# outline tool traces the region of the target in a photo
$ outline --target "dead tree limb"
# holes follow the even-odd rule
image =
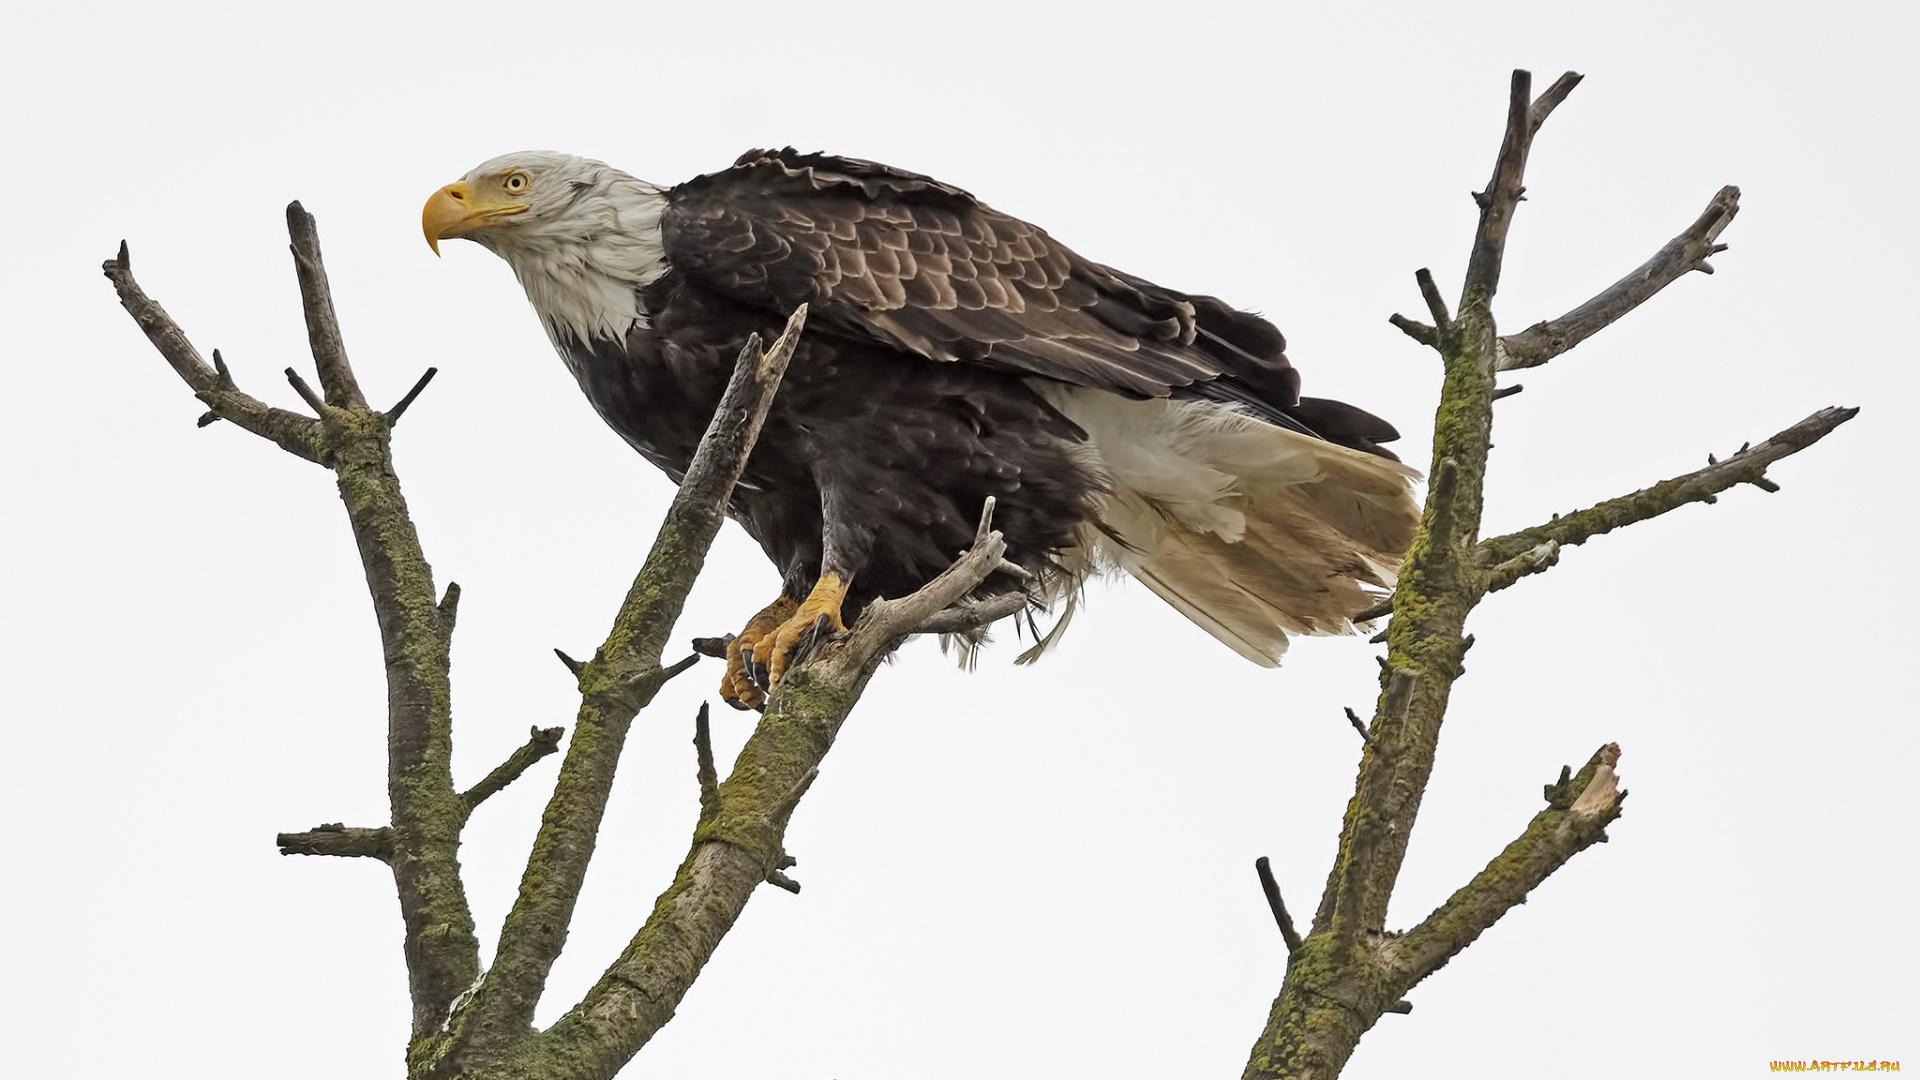
[[[717,811],[702,813],[692,846],[671,887],[659,899],[644,926],[583,1000],[545,1032],[534,1035],[503,1076],[611,1077],[668,1019],[757,886],[772,879],[786,857],[783,842],[788,820],[869,679],[894,647],[918,630],[933,613],[947,609],[997,569],[1006,548],[1000,533],[991,530],[991,505],[984,511],[975,544],[947,571],[910,597],[872,602],[844,638],[825,643],[782,679],[727,779],[717,787]]]
[[[277,834],[276,843],[283,855],[320,855],[342,857],[369,857],[390,863],[393,857],[393,833],[389,827],[348,827],[341,823],[330,823],[299,833]]]
[[[1568,350],[1645,302],[1672,282],[1695,270],[1708,274],[1714,271],[1707,258],[1727,249],[1716,240],[1738,212],[1739,188],[1727,185],[1718,192],[1695,222],[1639,267],[1595,297],[1557,319],[1538,322],[1519,333],[1500,338],[1499,370],[1508,370],[1538,366]]]
[[[1482,542],[1479,538],[1497,370],[1541,364],[1622,316],[1721,249],[1716,240],[1737,208],[1737,188],[1724,188],[1698,221],[1633,274],[1567,315],[1504,340],[1498,333],[1492,306],[1534,136],[1580,78],[1570,72],[1539,98],[1532,98],[1530,75],[1517,70],[1511,82],[1505,130],[1491,179],[1475,199],[1481,211],[1458,304],[1450,314],[1426,271],[1416,277],[1433,325],[1395,315],[1392,324],[1440,354],[1445,371],[1433,443],[1434,470],[1423,517],[1391,599],[1360,614],[1362,620],[1391,613],[1378,698],[1336,857],[1310,931],[1291,951],[1287,974],[1244,1073],[1248,1080],[1337,1077],[1364,1033],[1386,1013],[1405,1011],[1404,993],[1469,944],[1571,857],[1597,841],[1620,812],[1616,746],[1603,747],[1581,774],[1549,789],[1549,805],[1482,873],[1405,936],[1387,933],[1385,918],[1432,769],[1451,690],[1473,638],[1463,631],[1468,615],[1485,595],[1553,566],[1562,548],[1621,525],[1646,520],[1744,482],[1764,487],[1766,466],[1817,441],[1853,415],[1853,409],[1829,409],[1726,461],[1540,526]]]
[[[480,972],[478,940],[459,874],[457,850],[468,807],[452,786],[450,691],[447,660],[453,604],[442,607],[393,468],[388,418],[368,409],[341,342],[313,219],[295,202],[286,212],[304,311],[325,400],[314,400],[317,419],[273,408],[238,390],[223,360],[211,369],[160,306],[146,297],[133,278],[126,246],[102,267],[127,309],[165,359],[214,414],[334,472],[363,566],[381,635],[387,675],[391,858],[403,919],[415,1038],[438,1028],[456,997],[473,983]]]
[[[758,885],[799,888],[783,871],[795,864],[782,845],[786,824],[868,679],[892,649],[916,632],[965,632],[1011,612],[1024,598],[965,599],[988,574],[1008,568],[989,499],[974,543],[950,569],[914,595],[871,603],[848,635],[824,643],[788,674],[724,784],[718,781],[704,722],[696,730],[702,807],[686,863],[606,978],[550,1030],[535,1034],[531,1017],[567,931],[630,723],[661,687],[711,648],[666,666],[663,647],[707,552],[805,322],[802,307],[770,349],[749,341],[652,548],[599,650],[585,663],[560,654],[583,693],[573,734],[491,968],[484,973],[456,857],[461,831],[472,809],[559,747],[562,728],[534,728],[527,743],[464,793],[452,786],[449,651],[459,592],[452,584],[438,600],[391,462],[389,431],[431,378],[431,368],[387,414],[369,409],[346,355],[312,219],[295,203],[287,216],[319,392],[290,368],[287,379],[316,416],[271,407],[239,390],[218,353],[212,366],[133,279],[125,247],[103,267],[128,311],[215,419],[224,419],[334,471],[362,557],[388,661],[391,824],[373,829],[331,825],[278,837],[284,853],[376,857],[392,866],[404,921],[414,1020],[408,1060],[410,1077],[550,1076],[556,1062],[572,1077],[611,1076],[663,1024]]]
[[[1712,503],[1719,493],[1743,483],[1761,486],[1769,465],[1807,448],[1856,415],[1859,409],[1830,407],[1821,410],[1773,436],[1699,470],[1675,477],[1627,496],[1616,498],[1523,530],[1482,541],[1477,547],[1481,561],[1490,563],[1513,559],[1530,549],[1547,544],[1571,546],[1622,527],[1651,519],[1690,503]]]
[[[461,798],[470,812],[488,798],[513,782],[535,763],[557,751],[564,729],[560,727],[542,728],[535,727],[530,730],[529,741],[513,752],[508,759],[471,788],[461,794]]]
[[[432,1054],[457,1068],[506,1060],[524,1043],[550,970],[564,944],[631,722],[672,675],[661,661],[666,639],[702,566],[804,325],[805,306],[793,314],[781,338],[763,352],[757,335],[741,351],[729,383],[644,564],[628,592],[605,642],[578,673],[582,702],[560,774],[522,878],[519,894],[504,924],[492,968]]]

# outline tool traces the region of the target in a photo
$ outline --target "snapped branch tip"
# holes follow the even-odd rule
[[[1286,908],[1268,857],[1262,856],[1256,859],[1255,868],[1264,894],[1289,954],[1296,952],[1302,944],[1302,940]]]
[[[401,417],[437,374],[438,368],[430,365],[412,387],[406,393],[385,415],[390,426],[396,424]]]
[[[313,390],[293,367],[287,367],[284,372],[286,379],[295,391],[314,411],[316,416],[325,417],[328,408],[324,402]]]

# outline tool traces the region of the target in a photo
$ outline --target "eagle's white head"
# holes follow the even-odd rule
[[[436,254],[439,240],[460,237],[477,242],[509,262],[563,357],[569,352],[562,339],[568,333],[584,345],[603,338],[622,343],[629,328],[647,319],[636,292],[666,270],[660,222],[667,201],[663,190],[595,160],[548,151],[522,151],[495,157],[433,194],[423,210],[423,229]]]

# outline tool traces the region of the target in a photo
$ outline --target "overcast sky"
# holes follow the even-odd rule
[[[357,559],[329,475],[225,424],[195,430],[200,408],[125,317],[96,267],[126,238],[140,282],[256,396],[299,407],[277,372],[308,361],[281,209],[296,197],[318,216],[349,351],[372,398],[396,399],[429,364],[442,372],[397,432],[396,459],[437,576],[466,590],[455,648],[456,780],[472,783],[539,725],[571,724],[576,694],[550,649],[592,652],[672,491],[596,419],[553,354],[505,265],[472,244],[427,251],[417,224],[423,198],[485,158],[517,148],[567,149],[664,183],[723,166],[746,147],[790,144],[875,158],[953,181],[1104,263],[1268,313],[1313,394],[1348,399],[1397,422],[1423,468],[1439,365],[1385,322],[1421,307],[1412,272],[1425,265],[1455,294],[1513,67],[1589,76],[1536,142],[1496,311],[1510,330],[1568,309],[1639,263],[1732,182],[1746,193],[1714,276],[1691,275],[1610,331],[1522,380],[1528,392],[1500,404],[1486,529],[1501,532],[1688,470],[1829,405],[1864,405],[1860,418],[1773,472],[1780,494],[1746,488],[1592,543],[1484,606],[1389,922],[1412,925],[1522,830],[1558,769],[1618,740],[1630,799],[1618,824],[1365,1037],[1348,1076],[1757,1076],[1771,1059],[1920,1059],[1915,990],[1915,507],[1915,14],[1896,3],[1275,4],[214,4],[19,4],[0,43],[9,211],[0,267],[7,380],[0,655],[6,869],[0,871],[0,1071],[15,1077],[400,1077],[408,1008],[391,876],[377,862],[278,857],[275,831],[386,821],[379,647]],[[1298,642],[1278,672],[1249,666],[1136,585],[1099,586],[1057,654],[1019,670],[1005,641],[968,675],[919,641],[873,682],[788,834],[803,895],[762,890],[669,1026],[623,1075],[691,1080],[1238,1076],[1279,985],[1284,955],[1251,868],[1268,854],[1295,909],[1314,907],[1360,750],[1339,709],[1373,700],[1376,648],[1354,638]],[[712,662],[677,680],[636,725],[574,931],[539,1018],[558,1017],[633,932],[684,852],[695,811],[691,716],[720,678]],[[476,814],[462,855],[481,937],[490,949],[556,768],[552,758]],[[729,525],[676,637],[733,631],[778,588],[762,554]],[[715,738],[731,754],[749,722],[721,708]]]

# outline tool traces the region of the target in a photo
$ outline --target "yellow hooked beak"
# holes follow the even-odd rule
[[[431,196],[424,206],[422,219],[424,234],[429,245],[438,256],[438,240],[463,236],[498,223],[501,219],[526,212],[530,208],[528,204],[510,201],[502,191],[490,190],[491,185],[475,186],[463,180],[445,186]]]

